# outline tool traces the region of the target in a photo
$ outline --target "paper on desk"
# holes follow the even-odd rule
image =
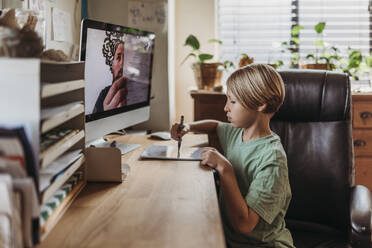
[[[72,43],[72,32],[71,17],[70,13],[64,11],[54,7],[52,10],[52,19],[53,37],[52,39],[56,41],[62,41]]]
[[[151,145],[146,148],[141,155],[142,160],[143,159],[149,159],[170,160],[174,160],[195,161],[201,161],[201,153],[203,148],[197,147],[189,147],[181,148],[180,155],[179,159],[177,156],[177,148],[173,146],[165,146]]]
[[[39,186],[41,192],[45,190],[53,181],[57,175],[68,167],[75,161],[80,158],[83,154],[81,153],[82,149],[78,149],[70,152],[68,152],[59,158],[54,161],[47,167],[40,171]]]

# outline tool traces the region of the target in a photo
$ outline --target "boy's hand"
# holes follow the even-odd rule
[[[171,129],[171,137],[176,140],[178,141],[180,137],[184,136],[184,135],[190,131],[190,125],[188,124],[183,124],[183,129],[180,131],[178,131],[179,125],[180,125],[179,123],[175,123],[175,125],[174,123]]]
[[[201,163],[202,165],[206,165],[212,168],[214,168],[220,173],[218,174],[222,174],[222,172],[230,163],[227,159],[214,148],[208,147],[207,147],[203,149],[201,159],[202,159]]]

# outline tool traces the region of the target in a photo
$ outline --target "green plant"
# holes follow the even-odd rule
[[[192,48],[192,52],[188,54],[182,62],[182,64],[185,63],[188,58],[193,57],[196,59],[196,62],[192,63],[198,65],[214,58],[213,54],[203,53],[200,50],[200,43],[196,36],[191,34],[186,38],[186,40],[183,46],[188,46]],[[233,62],[228,60],[226,60],[221,63],[222,64],[220,68],[224,68],[222,69],[227,70],[230,68],[235,68],[235,66]],[[222,45],[222,41],[217,39],[211,39],[207,41],[210,43],[216,43],[220,45]]]
[[[323,39],[323,33],[326,27],[326,22],[318,22],[314,27],[314,31],[316,32],[317,36],[317,40],[314,41],[313,44],[315,47],[315,52],[310,52],[312,53],[307,54],[305,58],[308,60],[312,60],[314,64],[316,64],[325,63],[327,67],[328,70],[336,69],[339,62],[341,60],[340,51],[336,46],[330,46],[325,43]]]
[[[361,51],[353,49],[349,47],[348,49],[349,53],[347,59],[345,59],[341,62],[343,62],[341,66],[342,71],[348,75],[355,80],[359,80],[359,76],[362,72],[361,68],[363,60],[363,56],[361,52]]]
[[[285,41],[281,43],[281,52],[284,53],[288,51],[290,54],[290,68],[298,68],[299,60],[300,56],[298,52],[298,47],[300,43],[299,37],[300,33],[300,31],[304,29],[304,27],[300,25],[293,25],[291,29],[291,38],[289,41]],[[284,64],[282,60],[279,60],[275,62],[276,66],[281,66]]]
[[[323,32],[325,28],[326,24],[325,22],[318,22],[314,27],[315,32],[317,33],[318,39],[312,43],[315,45],[315,56],[314,54],[310,54],[306,56],[307,59],[312,57],[315,61],[315,65],[319,63],[320,56],[319,55],[319,50],[323,50],[323,54],[326,47],[324,42],[323,39]]]
[[[370,55],[366,56],[365,58],[365,62],[367,67],[372,68],[372,53],[371,51]]]
[[[315,55],[311,53],[306,56],[306,59],[314,59],[315,63],[315,64],[319,64],[320,61],[325,62],[326,65],[328,70],[336,69],[337,67],[338,62],[341,58],[340,54],[339,56],[340,51],[337,47],[333,46],[331,46],[328,50],[326,46],[323,46],[324,50],[320,56],[313,56]]]

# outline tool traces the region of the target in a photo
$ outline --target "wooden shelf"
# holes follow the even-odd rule
[[[81,185],[86,185],[86,156],[79,157],[75,160],[65,161],[60,157],[69,150],[85,150],[85,107],[85,83],[84,79],[85,73],[85,62],[70,62],[62,63],[44,62],[39,59],[0,58],[0,66],[3,72],[2,79],[2,88],[7,89],[1,93],[0,106],[1,111],[0,123],[5,125],[10,124],[24,127],[35,157],[36,164],[29,163],[27,168],[28,176],[32,176],[36,183],[41,181],[41,169],[45,169],[58,158],[60,163],[53,164],[57,168],[51,168],[49,178],[58,177],[47,187],[43,184],[42,193],[39,183],[35,187],[39,198],[43,203],[49,198],[70,178],[72,174],[81,171],[82,181]],[[67,203],[62,204],[45,227],[41,236],[41,228],[32,228],[32,237],[39,237],[36,241],[44,238],[46,233],[53,227],[60,217],[67,209],[70,203],[76,196],[83,186],[80,186],[68,197]],[[36,227],[36,220],[26,224]],[[22,73],[19,73],[19,68],[22,68]],[[14,95],[18,100],[14,102]]]
[[[48,218],[44,225],[41,228],[41,239],[43,240],[46,236],[57,223],[64,213],[72,203],[73,201],[78,195],[85,185],[86,184],[84,180],[80,180],[75,186],[72,190],[62,201]]]
[[[79,131],[71,133],[55,144],[51,146],[40,154],[40,168],[43,169],[55,159],[73,146],[83,138],[85,134],[83,129]]]
[[[74,104],[69,104],[67,105],[67,109],[63,109],[63,105],[61,108],[61,111],[58,112],[54,114],[50,117],[46,119],[41,121],[41,133],[43,134],[52,129],[66,122],[79,115],[80,114],[84,113],[84,105],[81,103],[78,103]]]
[[[84,154],[76,161],[60,176],[42,193],[41,199],[41,203],[44,204],[68,179],[84,164],[85,160]]]
[[[72,81],[63,82],[57,83],[42,83],[41,86],[41,97],[42,99],[60,94],[61,94],[73,91],[79,89],[84,88],[84,80],[74,80]]]

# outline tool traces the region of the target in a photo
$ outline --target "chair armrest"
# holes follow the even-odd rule
[[[371,226],[372,228],[371,220],[372,198],[370,191],[365,187],[361,185],[356,185],[351,188],[350,208],[351,228],[351,243],[357,247],[371,247]]]

